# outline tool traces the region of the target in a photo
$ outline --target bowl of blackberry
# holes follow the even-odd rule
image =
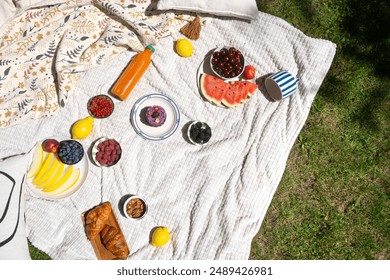
[[[65,164],[69,165],[73,165],[79,162],[80,162],[84,155],[84,149],[82,145],[78,141],[74,140],[64,140],[59,143],[59,144],[57,152],[58,158]]]
[[[198,121],[194,121],[190,123],[190,124],[187,131],[187,135],[191,143],[195,145],[203,145],[207,143],[208,143],[211,138],[212,134],[210,126],[207,123]]]
[[[241,76],[244,70],[245,62],[244,56],[239,50],[234,47],[224,46],[225,47],[218,48],[213,52],[210,58],[210,64],[211,68],[215,75],[223,79],[235,79]]]

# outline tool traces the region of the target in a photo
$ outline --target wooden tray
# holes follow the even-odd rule
[[[112,253],[105,248],[101,241],[100,233],[99,235],[94,238],[94,239],[90,240],[92,246],[99,261],[100,260],[111,260],[118,259]],[[112,209],[111,210],[110,214],[106,223],[107,224],[116,228],[120,233],[123,237],[123,233],[118,223],[115,215]],[[82,213],[81,216],[83,222],[84,228],[85,226],[85,219],[84,215],[89,211],[93,209],[93,208],[89,210]]]

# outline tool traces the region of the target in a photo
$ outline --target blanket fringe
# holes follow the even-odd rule
[[[192,40],[196,40],[199,39],[200,35],[201,27],[200,17],[197,15],[195,19],[192,21],[183,26],[180,30],[181,33],[187,37]]]

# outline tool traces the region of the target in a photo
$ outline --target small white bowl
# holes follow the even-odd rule
[[[198,123],[202,123],[202,126],[206,127],[206,123],[198,121],[192,121],[188,127],[187,132],[187,136],[190,142],[195,145],[200,146],[206,145],[210,140],[212,136],[212,132],[211,130],[211,135],[209,140],[207,142],[203,143],[198,143],[194,141],[191,137],[190,133],[191,129],[194,125]],[[203,127],[202,128],[203,130]]]
[[[127,198],[123,205],[123,212],[126,217],[127,218],[133,220],[139,220],[141,219],[147,214],[148,210],[148,206],[145,201],[145,200],[140,197],[136,195],[131,195],[131,196]],[[143,203],[144,209],[143,213],[141,216],[137,217],[136,218],[131,216],[127,211],[127,206],[130,202],[131,200],[135,200],[133,199],[138,199]]]
[[[119,143],[119,142],[114,139],[111,140],[113,140],[118,144],[120,148],[120,152],[118,157],[115,162],[112,165],[108,166],[110,165],[101,164],[96,158],[97,154],[99,151],[98,145],[101,143],[111,139],[106,137],[102,137],[98,139],[97,139],[94,144],[93,144],[91,153],[93,162],[98,166],[103,167],[101,166],[107,167],[111,167],[117,164],[117,161],[118,163],[120,159],[122,154],[122,149]]]
[[[242,68],[242,69],[239,73],[232,77],[227,77],[223,76],[217,72],[215,68],[216,66],[212,64],[214,54],[217,52],[219,52],[223,49],[225,48],[226,49],[229,51],[230,48],[232,48],[232,46],[224,46],[216,49],[214,51],[210,57],[210,67],[214,74],[222,79],[226,80],[230,80],[239,78],[242,74],[244,72],[245,64],[245,59],[241,51],[239,52],[241,53],[239,57],[240,57],[240,61]],[[235,50],[237,50],[239,51],[238,49]]]

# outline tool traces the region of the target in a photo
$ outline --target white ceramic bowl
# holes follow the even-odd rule
[[[148,206],[145,201],[145,200],[140,197],[136,195],[131,195],[131,196],[127,198],[123,205],[123,212],[126,217],[127,218],[133,220],[139,220],[143,218],[147,214],[148,210]],[[135,218],[130,215],[127,211],[127,205],[132,201],[130,200],[134,200],[135,199],[140,199],[144,206],[144,211],[142,215],[138,217]]]
[[[230,48],[233,48],[230,46],[224,46],[216,49],[214,51],[210,57],[210,67],[214,74],[222,79],[227,80],[236,79],[241,76],[244,71],[245,65],[245,59],[242,53],[240,51],[239,60],[240,58],[240,63],[242,67],[242,70],[238,73],[235,75],[231,77],[226,77],[219,73],[218,74],[218,70],[215,68],[219,67],[218,65],[214,65],[213,62],[214,57],[215,53],[220,52],[221,52],[222,49],[226,49],[228,52]],[[228,61],[224,63],[231,63]]]
[[[122,153],[122,148],[120,147],[120,153],[114,164],[110,165],[106,165],[99,162],[96,158],[99,151],[98,145],[103,142],[110,139],[111,138],[104,137],[100,137],[102,138],[97,139],[94,144],[91,151],[92,155],[92,159],[94,163],[98,166],[103,167],[101,166],[107,167],[111,167],[115,165],[120,160]],[[120,145],[119,142],[114,139],[113,139],[116,143]]]

